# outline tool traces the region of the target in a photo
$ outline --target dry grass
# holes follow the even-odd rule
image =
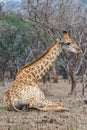
[[[40,84],[40,85],[42,89],[45,93],[47,98],[48,98],[54,101],[61,101],[65,104],[63,105],[69,109],[69,112],[54,112],[56,111],[44,112],[40,111],[32,110],[28,112],[11,112],[1,109],[0,110],[0,130],[87,130],[87,103],[86,105],[83,101],[84,98],[87,98],[86,94],[87,92],[87,90],[86,89],[85,96],[86,97],[82,97],[81,93],[82,89],[82,87],[81,83],[77,83],[76,92],[78,93],[75,95],[68,95],[68,94],[70,91],[70,85],[67,80],[64,83],[64,80],[59,80],[59,83],[56,84],[52,83]],[[2,106],[2,99],[4,91],[5,91],[9,84],[10,83],[6,81],[4,85],[5,86],[0,85],[0,106]]]

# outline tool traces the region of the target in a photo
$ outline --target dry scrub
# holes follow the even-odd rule
[[[70,84],[66,81],[60,79],[58,83],[49,83],[43,84],[41,83],[40,85],[42,89],[45,93],[48,98],[55,101],[61,101],[65,104],[63,105],[69,109],[69,112],[54,112],[56,111],[44,112],[35,110],[31,110],[28,112],[14,112],[12,111],[10,112],[3,109],[0,109],[0,130],[87,130],[87,104],[84,103],[82,99],[87,98],[87,94],[86,96],[87,90],[86,90],[84,98],[82,95],[82,85],[78,81],[76,89],[77,94],[75,95],[68,95],[68,94],[70,91]],[[0,87],[0,106],[2,106],[2,99],[4,91],[5,91],[9,84],[9,82],[5,82],[3,87],[1,84]]]

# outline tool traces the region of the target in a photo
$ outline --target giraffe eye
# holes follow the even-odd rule
[[[70,45],[72,43],[67,42],[69,43],[66,43],[66,45]]]

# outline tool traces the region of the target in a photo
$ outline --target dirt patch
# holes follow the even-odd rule
[[[0,130],[87,130],[87,104],[83,102],[83,99],[86,98],[87,100],[87,94],[86,96],[87,90],[87,88],[85,92],[85,96],[86,97],[82,97],[81,92],[82,94],[82,87],[81,83],[77,83],[76,92],[78,93],[75,95],[68,95],[68,94],[70,91],[70,84],[67,82],[69,81],[59,80],[59,83],[52,83],[40,84],[41,89],[43,90],[47,98],[54,101],[62,101],[65,107],[69,109],[69,113],[68,111],[64,112],[60,112],[52,111],[46,112],[34,110],[30,110],[29,112],[15,112],[11,111],[11,112],[1,109],[0,110]],[[5,91],[9,84],[9,82],[5,82],[4,86],[1,85],[0,88],[0,106],[2,106],[2,99],[4,91]]]

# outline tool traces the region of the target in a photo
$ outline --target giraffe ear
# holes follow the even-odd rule
[[[71,40],[71,38],[69,36],[67,31],[63,31],[63,38],[65,42],[70,42]]]
[[[67,34],[69,33],[65,30],[64,29],[63,34]]]

